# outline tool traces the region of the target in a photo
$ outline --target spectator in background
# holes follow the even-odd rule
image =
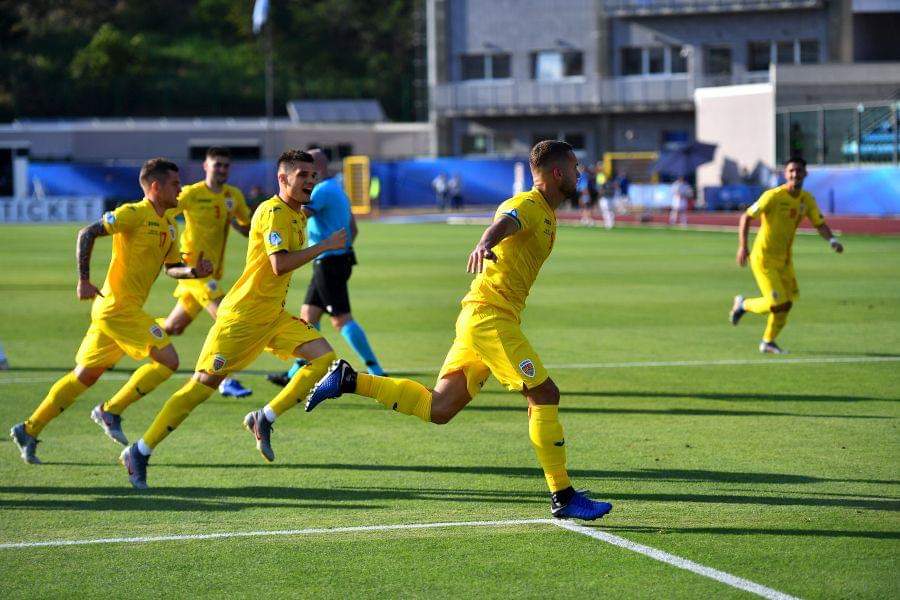
[[[682,226],[687,226],[687,218],[688,202],[693,196],[693,189],[687,182],[683,176],[679,176],[673,184],[671,191],[672,198],[669,219],[669,224],[674,225],[680,221]]]
[[[599,206],[604,225],[607,230],[613,229],[615,223],[615,212],[612,205],[615,194],[615,183],[607,177],[600,167],[598,162],[598,169],[596,177],[599,199]]]
[[[622,213],[627,211],[629,203],[629,192],[630,182],[626,172],[620,171],[615,180],[615,200],[616,210]]]
[[[585,226],[594,226],[593,211],[593,204],[591,200],[591,196],[589,190],[589,180],[594,179],[590,172],[586,171],[580,174],[576,187],[578,195],[578,202],[581,213],[580,223]]]
[[[258,185],[253,185],[250,189],[247,199],[247,203],[251,213],[255,212],[256,208],[264,201],[268,199],[262,188]]]
[[[431,185],[435,193],[436,205],[440,211],[444,211],[447,205],[448,189],[448,179],[445,173],[441,172],[432,180]]]
[[[454,173],[447,183],[447,195],[449,198],[451,206],[454,210],[459,210],[462,206],[462,183],[460,173]]]

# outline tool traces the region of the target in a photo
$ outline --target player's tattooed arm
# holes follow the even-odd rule
[[[182,262],[176,263],[170,263],[165,265],[165,271],[168,276],[177,279],[188,279],[203,278],[212,274],[213,270],[212,263],[208,260],[203,258],[203,252],[200,252],[196,267],[189,266]]]
[[[477,274],[483,271],[485,260],[496,261],[497,258],[492,249],[505,238],[518,232],[520,228],[520,224],[518,220],[508,215],[503,215],[487,228],[473,251],[469,254],[467,265],[467,272]]]
[[[82,300],[91,299],[98,295],[102,296],[102,292],[90,282],[90,264],[95,238],[109,235],[102,223],[98,221],[81,229],[77,235],[76,258],[79,276],[76,293],[78,298]]]

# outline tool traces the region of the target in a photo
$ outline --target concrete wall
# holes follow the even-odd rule
[[[696,137],[698,141],[717,144],[717,148],[714,161],[699,168],[697,172],[697,187],[701,190],[706,186],[734,183],[744,168],[752,172],[760,165],[773,170],[775,163],[775,90],[771,84],[751,84],[753,85],[700,88],[695,91]]]

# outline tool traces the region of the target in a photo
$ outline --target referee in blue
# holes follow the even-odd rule
[[[341,183],[329,173],[327,155],[320,149],[309,150],[314,159],[314,164],[320,176],[320,181],[313,190],[310,203],[301,208],[307,217],[307,231],[310,245],[314,245],[327,238],[340,229],[345,229],[347,233],[347,245],[344,249],[326,251],[313,262],[313,272],[300,317],[318,329],[322,315],[326,312],[330,315],[332,324],[364,362],[369,373],[375,375],[384,375],[383,371],[369,343],[362,327],[352,317],[348,289],[348,281],[356,261],[352,245],[358,234],[357,224],[351,210],[350,202],[343,189]],[[306,362],[299,358],[287,373],[270,373],[268,380],[283,387]]]

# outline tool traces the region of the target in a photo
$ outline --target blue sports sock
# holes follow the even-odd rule
[[[309,363],[306,360],[301,358],[297,358],[287,373],[287,377],[290,379],[303,367]],[[320,330],[320,321],[311,325],[318,330]]]
[[[352,320],[345,324],[341,330],[342,335],[348,343],[356,352],[365,363],[370,373],[376,375],[382,375],[383,371],[380,366],[370,346],[363,328],[356,322]]]

